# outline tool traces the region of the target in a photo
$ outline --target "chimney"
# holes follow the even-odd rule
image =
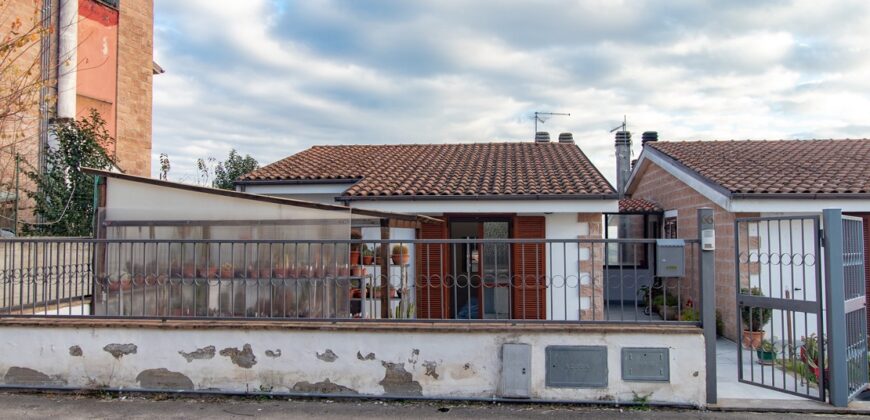
[[[642,133],[642,145],[644,145],[649,142],[655,142],[658,140],[658,136],[657,132],[653,131],[647,131]]]
[[[549,143],[550,141],[550,136],[548,132],[542,131],[537,131],[535,137],[535,142],[538,143]]]
[[[564,132],[559,134],[558,142],[560,143],[567,144],[574,144],[574,141],[572,133],[568,132]]]
[[[631,156],[631,133],[627,131],[617,131],[615,137],[616,157],[617,179],[617,190],[620,196],[624,196],[626,185],[631,173],[631,166],[630,162]]]

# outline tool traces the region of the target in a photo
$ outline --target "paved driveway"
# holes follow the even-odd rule
[[[332,419],[343,418],[366,419],[396,418],[409,419],[469,419],[482,420],[512,418],[521,419],[620,419],[624,418],[679,419],[793,419],[810,415],[759,413],[733,413],[687,410],[649,410],[513,404],[477,404],[409,402],[387,402],[344,400],[339,401],[319,400],[269,400],[226,398],[191,398],[165,399],[130,396],[120,398],[114,397],[77,396],[66,394],[26,394],[0,393],[0,411],[3,419],[33,418],[50,419],[111,419],[115,418],[136,419],[187,419],[191,418],[232,419],[260,418],[265,419]],[[836,417],[828,415],[812,415],[814,419]]]

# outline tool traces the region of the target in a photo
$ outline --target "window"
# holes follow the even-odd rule
[[[678,215],[676,210],[670,210],[665,212],[663,224],[663,238],[674,239],[678,237],[677,232],[678,225],[677,224],[677,215]]]
[[[648,238],[647,231],[648,215],[642,214],[605,214],[606,227],[605,238],[610,239],[639,239]],[[648,250],[647,244],[635,243],[608,243],[606,250],[606,261],[608,266],[635,267],[639,268],[647,266]]]

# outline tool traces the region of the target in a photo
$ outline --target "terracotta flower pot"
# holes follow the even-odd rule
[[[350,275],[353,277],[358,277],[362,276],[363,272],[361,266],[356,265],[350,268]]]
[[[744,330],[742,336],[742,343],[744,348],[749,349],[755,349],[760,347],[765,333],[764,331],[754,331]]]
[[[375,258],[371,255],[366,255],[362,257],[364,266],[365,265],[371,265],[374,259]]]
[[[199,273],[200,277],[212,279],[210,278],[216,278],[218,273],[218,267],[216,267],[212,266],[200,271]]]
[[[354,250],[350,251],[350,264],[353,265],[358,265],[360,260],[360,251],[358,250]]]
[[[408,264],[408,263],[410,259],[410,255],[408,254],[392,254],[391,257],[392,263],[396,265],[403,265]]]

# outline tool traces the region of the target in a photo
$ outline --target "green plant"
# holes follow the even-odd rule
[[[362,256],[372,256],[374,255],[372,250],[365,244],[362,244],[360,251]]]
[[[650,393],[645,395],[641,395],[632,390],[633,397],[632,401],[635,405],[631,408],[634,410],[643,411],[647,411],[650,409],[649,404],[649,400],[653,393]]]
[[[657,307],[666,306],[677,306],[679,303],[676,296],[672,294],[665,296],[663,293],[654,297],[652,301],[653,306]]]
[[[696,322],[700,321],[700,315],[698,311],[693,308],[687,308],[681,311],[680,318],[681,321]]]
[[[762,308],[743,306],[741,309],[741,314],[744,330],[756,332],[761,332],[766,324],[772,319],[772,309],[768,308]],[[750,288],[741,288],[741,294],[748,294],[754,296],[764,296],[760,288],[758,287],[754,287]]]
[[[407,246],[405,245],[397,244],[392,247],[392,254],[395,255],[405,255],[409,254],[409,250]]]
[[[767,353],[771,353],[775,355],[779,352],[778,351],[774,343],[768,340],[764,339],[763,339],[760,347],[759,348],[760,351]]]
[[[259,168],[257,160],[247,154],[243,157],[237,153],[236,149],[232,149],[229,154],[228,158],[224,162],[218,163],[214,169],[214,176],[213,187],[222,189],[231,190],[235,189],[234,181],[240,177]]]
[[[84,167],[107,170],[114,166],[114,157],[106,153],[113,141],[105,127],[105,122],[96,111],[92,110],[89,116],[77,121],[58,123],[52,130],[57,139],[57,144],[45,150],[45,165],[43,169],[32,167],[24,173],[33,183],[36,188],[26,193],[34,202],[33,214],[42,222],[34,224],[26,224],[23,230],[25,234],[32,235],[61,236],[91,236],[94,222],[94,177],[81,171]]]

